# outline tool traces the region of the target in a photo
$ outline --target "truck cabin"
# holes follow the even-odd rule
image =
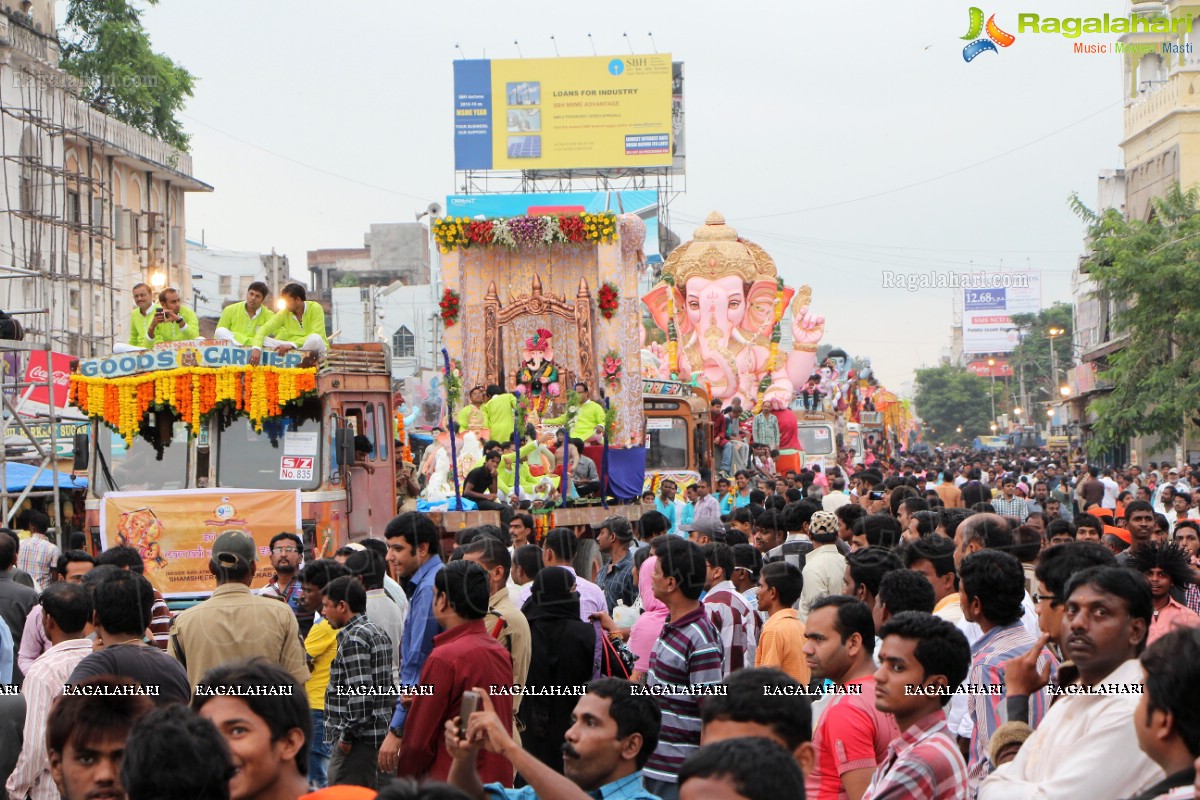
[[[648,396],[644,397],[646,465],[646,472],[702,472],[712,470],[712,447],[711,424],[705,399],[692,395],[675,397],[661,396]]]

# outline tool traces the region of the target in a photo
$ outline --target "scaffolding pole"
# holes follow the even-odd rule
[[[49,337],[40,342],[0,340],[0,354],[10,366],[9,355],[17,355],[20,364],[14,374],[5,378],[0,395],[3,419],[0,423],[0,437],[4,441],[0,452],[0,517],[6,527],[11,527],[14,518],[26,499],[44,497],[49,499],[61,550],[65,547],[66,540],[57,464],[59,415],[55,406],[55,387],[52,349]],[[9,462],[28,463],[31,459],[36,470],[23,488],[9,491]],[[22,368],[27,370],[29,353],[44,352],[46,367],[44,379],[26,380]],[[30,399],[35,389],[45,389],[47,401],[45,411],[33,409]],[[0,278],[23,277],[26,270],[0,265]],[[14,316],[44,315],[49,318],[50,309],[42,309],[8,312]],[[48,469],[51,477],[51,489],[35,489],[39,479]],[[10,435],[19,437],[22,443],[9,443]],[[38,426],[44,426],[45,434],[39,433]]]

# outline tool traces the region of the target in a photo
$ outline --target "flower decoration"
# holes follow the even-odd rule
[[[441,253],[448,253],[466,245],[470,242],[466,237],[467,228],[470,221],[464,217],[457,218],[448,217],[436,219],[433,224],[433,229],[435,240]]]
[[[193,435],[199,434],[203,421],[221,407],[249,417],[256,430],[261,432],[264,421],[282,416],[286,407],[302,401],[316,392],[316,369],[260,366],[231,366],[218,368],[198,367],[182,367],[119,378],[89,377],[75,373],[70,376],[68,400],[88,416],[103,422],[124,438],[129,446],[150,411],[171,409],[189,428]]]
[[[444,290],[442,299],[439,303],[441,317],[446,327],[450,327],[457,323],[460,309],[460,297],[458,293],[448,288]]]
[[[619,307],[619,290],[615,283],[607,282],[600,287],[597,297],[598,306],[601,314],[606,320],[611,320],[616,313]]]
[[[550,215],[528,216],[487,220],[474,220],[464,217],[448,217],[435,220],[433,224],[434,237],[440,252],[445,253],[477,246],[501,246],[513,249],[555,244],[609,244],[617,239],[617,217],[612,211],[576,215]]]
[[[615,389],[619,388],[623,367],[620,355],[616,350],[610,350],[605,355],[602,364],[602,377],[605,382],[610,388]]]

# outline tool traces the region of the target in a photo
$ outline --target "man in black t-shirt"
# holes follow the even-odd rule
[[[186,670],[182,664],[157,647],[144,641],[144,635],[150,621],[154,599],[153,587],[145,577],[133,571],[117,571],[100,581],[93,589],[95,630],[102,647],[81,660],[67,680],[68,685],[75,685],[99,675],[112,675],[130,678],[140,684],[157,706],[176,702],[186,704],[190,701],[191,693]]]
[[[475,502],[479,510],[500,510],[504,508],[500,503],[496,502],[497,496],[497,471],[501,456],[498,450],[487,451],[484,464],[472,470],[466,477],[463,492],[463,496]]]

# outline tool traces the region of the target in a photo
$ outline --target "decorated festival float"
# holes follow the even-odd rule
[[[250,349],[223,342],[205,340],[159,344],[154,349],[78,361],[70,378],[69,401],[93,421],[91,439],[76,448],[76,470],[88,470],[87,522],[94,551],[124,543],[138,548],[146,562],[146,575],[170,598],[196,597],[212,589],[207,556],[217,535],[227,530],[243,530],[255,539],[260,555],[256,586],[264,584],[270,573],[269,544],[271,536],[284,530],[301,534],[307,551],[327,555],[352,538],[380,535],[396,509],[391,381],[386,350],[379,344],[333,345],[318,367],[306,365],[300,351],[275,353],[265,349],[260,365],[250,365]],[[355,453],[365,439],[370,451]]]
[[[460,498],[468,469],[483,463],[482,443],[491,440],[508,443],[518,431],[520,447],[504,456],[497,477],[499,490],[539,510],[553,508],[554,524],[578,525],[610,515],[612,505],[638,501],[642,490],[646,459],[639,335],[641,310],[637,301],[637,281],[646,229],[637,215],[609,212],[551,213],[494,219],[442,218],[434,222],[434,235],[440,250],[448,417],[456,422],[457,436],[444,435],[425,456],[431,477],[423,498],[450,510],[471,507]],[[562,434],[585,441],[583,454],[595,462],[601,486],[594,498],[575,498],[561,473],[575,464],[564,464],[556,438]],[[487,387],[499,387],[510,399],[487,399],[485,415],[481,409]],[[578,384],[585,384],[590,401],[575,391]],[[495,406],[505,406],[498,421]]]

